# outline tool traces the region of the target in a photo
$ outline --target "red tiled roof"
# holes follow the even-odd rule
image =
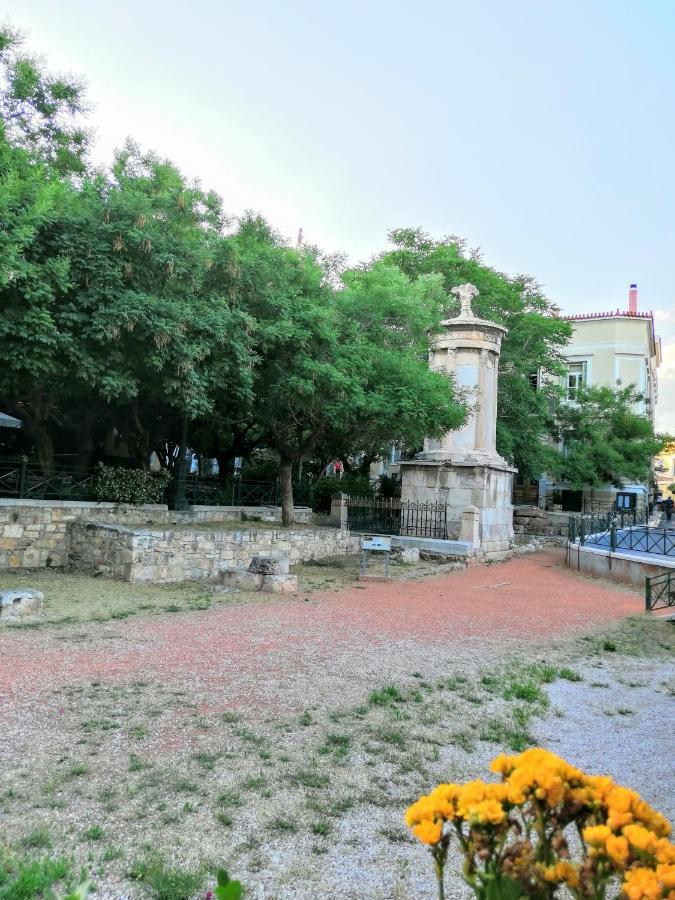
[[[602,318],[619,317],[644,318],[653,318],[653,311],[643,312],[621,311],[618,309],[613,312],[583,313],[568,315],[562,317],[569,320],[582,320]]]

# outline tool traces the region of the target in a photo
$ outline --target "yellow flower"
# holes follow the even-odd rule
[[[589,826],[583,829],[583,837],[586,842],[591,845],[597,847],[603,846],[611,834],[610,828],[605,825],[599,825],[597,826]]]
[[[500,803],[494,799],[487,799],[468,808],[467,817],[471,823],[497,825],[503,822],[506,817],[506,812]]]
[[[655,834],[641,825],[635,824],[630,824],[625,826],[622,833],[626,837],[633,848],[641,852],[646,852],[653,853],[656,848],[658,840]]]
[[[623,893],[631,900],[659,900],[662,895],[662,890],[656,873],[651,869],[641,867],[630,870],[627,874],[622,886]]]
[[[416,837],[423,843],[430,845],[434,845],[440,840],[442,832],[442,823],[438,822],[423,821],[412,829]]]
[[[629,855],[629,847],[628,842],[625,837],[611,835],[606,842],[606,851],[608,855],[617,865],[622,866],[626,863]]]

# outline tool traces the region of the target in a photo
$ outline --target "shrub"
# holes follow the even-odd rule
[[[327,476],[319,480],[312,490],[312,511],[326,514],[330,513],[332,495],[343,493],[357,496],[374,497],[375,493],[373,486],[368,476],[349,473],[345,473],[341,479],[335,476]]]
[[[553,898],[570,896],[591,900],[619,894],[628,900],[656,900],[672,898],[675,885],[675,845],[668,840],[671,825],[635,792],[615,784],[609,776],[589,776],[546,749],[532,748],[516,756],[499,755],[490,767],[503,778],[500,783],[470,782],[463,785],[441,784],[430,794],[421,798],[407,810],[406,821],[416,837],[430,849],[434,863],[440,899],[444,897],[444,875],[450,841],[455,837],[464,858],[463,877],[479,900],[517,900],[522,897]],[[573,827],[572,842],[567,839]]]
[[[99,464],[94,486],[96,499],[103,502],[126,503],[139,505],[149,503],[160,503],[163,499],[166,488],[171,478],[171,474],[166,469],[158,473],[150,473],[140,469],[135,469],[112,467]]]

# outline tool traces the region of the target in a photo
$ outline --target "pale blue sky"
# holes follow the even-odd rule
[[[418,224],[439,235],[456,232],[483,248],[487,261],[505,271],[533,273],[565,311],[578,312],[625,307],[629,282],[638,281],[641,309],[653,309],[669,350],[661,375],[660,427],[675,431],[675,305],[673,300],[675,231],[675,53],[675,2],[668,0],[477,0],[473,2],[268,2],[249,3],[68,0],[5,0],[6,16],[29,35],[30,46],[47,57],[51,66],[84,74],[92,97],[97,159],[106,160],[128,134],[220,192],[230,213],[257,208],[290,237],[302,226],[307,239],[328,251],[345,250],[354,262],[383,247],[387,228]]]

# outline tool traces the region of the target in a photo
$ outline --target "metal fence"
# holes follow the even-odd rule
[[[570,542],[580,541],[584,545],[588,536],[610,531],[613,526],[622,529],[638,526],[647,525],[648,521],[648,512],[646,508],[638,510],[625,510],[611,507],[604,512],[600,513],[591,513],[584,515],[570,516],[568,522],[568,533]]]
[[[675,583],[672,572],[667,572],[660,575],[646,577],[645,594],[646,610],[651,611],[655,609],[672,607],[675,606]]]
[[[54,472],[48,476],[44,474],[39,464],[24,458],[20,460],[0,460],[0,497],[24,499],[96,501],[95,479],[98,472],[98,467],[84,469],[56,461]],[[281,502],[280,481],[250,481],[241,476],[202,476],[193,474],[186,476],[186,495],[189,505],[279,506]],[[294,501],[296,505],[309,505],[311,498],[311,483],[306,480],[299,484],[294,484]],[[167,496],[171,489],[170,485],[167,489]]]
[[[276,506],[281,505],[281,488],[279,480],[271,481],[250,481],[241,476],[230,476],[225,478],[217,476],[203,476],[196,474],[186,475],[186,498],[191,505]],[[311,484],[309,480],[304,480],[293,484],[293,494],[294,504],[300,506],[311,505]]]
[[[97,473],[95,469],[82,469],[72,465],[58,464],[54,472],[48,475],[44,474],[39,464],[30,462],[26,458],[16,461],[0,461],[0,496],[23,499],[54,500],[95,500],[94,480]]]
[[[347,525],[353,531],[383,534],[404,535],[442,539],[448,539],[447,522],[447,506],[441,503],[405,502],[398,499],[377,499],[366,497],[349,496],[346,501],[347,509]]]

